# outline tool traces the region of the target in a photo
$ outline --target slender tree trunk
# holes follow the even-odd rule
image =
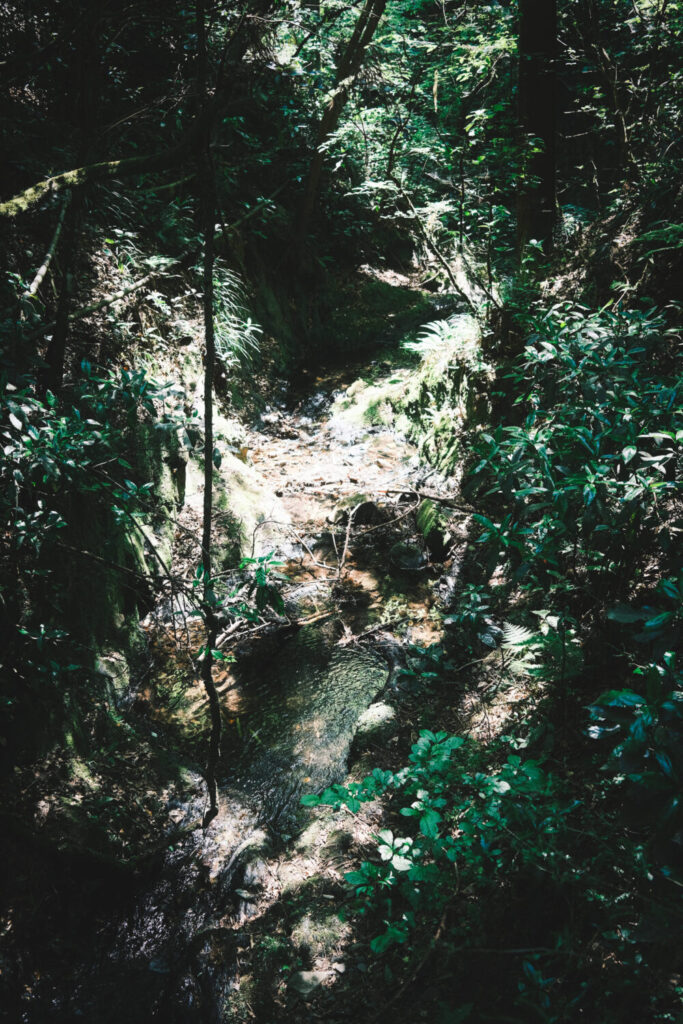
[[[73,106],[77,113],[78,162],[85,162],[90,149],[93,129],[95,123],[100,81],[99,54],[99,8],[81,0],[78,36],[78,60],[74,70],[73,93]],[[69,314],[73,293],[73,272],[84,211],[84,196],[80,192],[70,202],[66,211],[62,252],[58,303],[53,334],[46,356],[47,368],[46,377],[48,384],[54,391],[60,391],[63,381],[66,346],[69,328]]]
[[[367,0],[358,21],[338,65],[333,92],[323,114],[317,134],[315,151],[310,169],[300,215],[298,229],[298,236],[302,241],[308,234],[317,199],[324,165],[325,155],[321,148],[336,129],[356,77],[360,69],[365,52],[375,33],[385,9],[387,0]]]
[[[213,310],[214,229],[216,212],[215,188],[210,149],[211,137],[211,119],[206,117],[200,157],[200,173],[198,177],[201,189],[200,204],[202,212],[203,252],[203,306],[205,337],[204,406],[205,412],[204,435],[204,482],[202,548],[203,586],[203,608],[205,624],[205,648],[201,666],[202,681],[209,701],[211,728],[206,773],[209,804],[203,823],[205,828],[218,813],[218,801],[216,773],[220,753],[221,723],[219,699],[212,676],[213,656],[217,634],[212,574],[211,542],[212,538],[212,496],[213,474],[213,391],[214,369],[216,355]],[[198,100],[205,113],[208,107],[208,71],[204,0],[197,0],[196,10],[198,47]]]
[[[519,187],[517,210],[517,245],[520,260],[530,239],[540,240],[547,255],[552,249],[552,241],[556,218],[556,120],[557,0],[519,0],[519,60],[518,111],[519,125],[523,146],[527,145],[530,138],[538,148],[527,160],[522,182]]]
[[[81,201],[81,197],[76,197],[71,203],[66,214],[66,222],[62,249],[63,255],[60,266],[57,307],[53,333],[46,354],[47,369],[45,373],[46,386],[56,392],[60,390],[62,385],[70,311],[73,289],[73,277],[72,272],[73,254],[78,242]]]

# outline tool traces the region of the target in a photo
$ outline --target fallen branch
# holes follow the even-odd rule
[[[338,646],[346,646],[351,643],[355,643],[365,639],[374,634],[398,625],[404,622],[410,621],[408,615],[403,617],[380,622],[372,626],[367,628],[357,635],[353,634],[343,638],[338,642]]]
[[[65,195],[55,230],[49,247],[44,260],[37,272],[32,283],[27,290],[23,293],[22,298],[28,300],[34,297],[40,287],[49,267],[55,252],[63,226],[67,210],[71,200],[71,194],[70,192]]]
[[[305,619],[297,620],[292,620],[291,624],[294,626],[299,627],[307,626],[331,617],[337,613],[335,609],[332,609],[314,614]]]
[[[390,527],[401,521],[417,511],[421,502],[419,502],[415,505],[413,505],[396,517],[386,522],[371,526],[361,532],[363,537],[378,530]]]
[[[436,494],[432,492],[423,491],[406,487],[401,489],[385,489],[377,493],[388,494],[404,494],[409,493],[418,497],[422,500],[429,500],[437,502],[459,511],[470,514],[476,510],[471,506],[460,503],[449,497]]]
[[[60,173],[35,184],[0,205],[0,218],[13,218],[30,210],[49,196],[67,189],[81,188],[87,185],[136,174],[148,173],[169,168],[192,154],[193,144],[202,127],[202,120],[198,119],[190,128],[181,142],[176,146],[161,153],[145,155],[100,162]]]
[[[337,580],[341,579],[344,564],[347,556],[350,538],[354,516],[362,503],[359,503],[350,510],[348,520],[344,545],[341,557],[338,562],[337,575]]]

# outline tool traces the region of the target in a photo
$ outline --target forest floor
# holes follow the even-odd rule
[[[427,543],[416,522],[423,487],[453,498],[444,481],[422,465],[413,446],[387,426],[369,423],[364,403],[353,395],[406,387],[408,371],[391,353],[359,371],[321,370],[296,391],[283,387],[248,430],[240,454],[260,478],[279,519],[263,511],[252,537],[252,553],[269,556],[258,539],[268,529],[267,546],[281,556],[285,613],[266,624],[223,639],[238,661],[215,667],[224,716],[220,815],[205,833],[199,826],[205,797],[200,771],[206,732],[206,704],[190,658],[199,639],[192,621],[163,607],[144,622],[150,659],[121,717],[122,743],[101,762],[86,764],[63,753],[34,769],[13,812],[37,823],[45,842],[18,868],[33,896],[16,899],[7,921],[9,947],[28,943],[33,953],[4,976],[25,1021],[70,1019],[77,1012],[94,1021],[156,1019],[241,1021],[370,1020],[405,996],[416,982],[411,965],[402,979],[369,955],[367,927],[338,918],[350,895],[343,874],[369,855],[376,831],[390,823],[380,802],[365,805],[359,814],[299,808],[299,795],[347,777],[359,779],[374,767],[399,768],[421,728],[494,735],[522,695],[508,689],[500,700],[490,700],[496,677],[494,656],[450,673],[447,685],[433,686],[427,664],[442,638],[442,616],[468,550],[468,514],[450,515],[451,544]],[[193,574],[202,490],[190,480],[176,535],[173,571]],[[97,835],[117,823],[118,857],[97,852]],[[91,906],[74,908],[75,890],[84,866]],[[54,858],[61,881],[47,889],[40,875]]]

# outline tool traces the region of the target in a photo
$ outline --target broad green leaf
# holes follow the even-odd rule
[[[412,861],[400,855],[394,855],[391,860],[391,864],[394,869],[401,872],[410,870],[412,866]]]
[[[423,813],[420,819],[420,830],[422,834],[429,838],[436,838],[438,834],[438,826],[442,816],[434,809],[428,808]]]

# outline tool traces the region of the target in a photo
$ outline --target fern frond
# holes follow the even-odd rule
[[[427,498],[421,504],[417,512],[417,525],[425,540],[437,523],[438,511],[434,503]]]
[[[523,647],[527,647],[534,643],[538,640],[537,636],[532,631],[525,627],[507,622],[503,622],[503,647],[509,650],[513,650]]]

